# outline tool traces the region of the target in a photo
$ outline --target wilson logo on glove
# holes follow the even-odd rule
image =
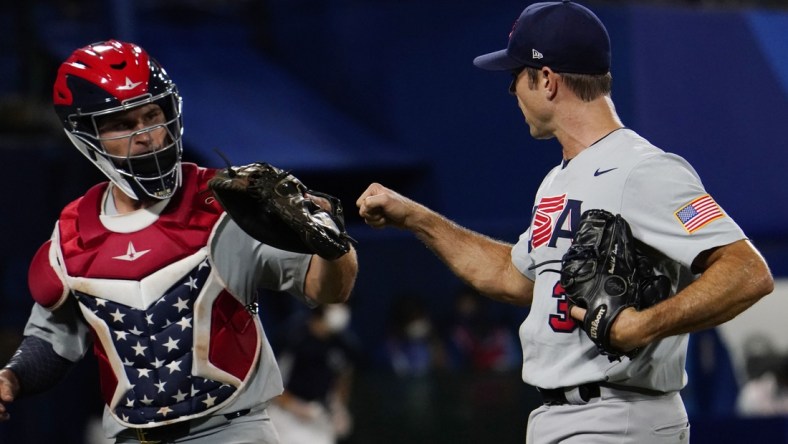
[[[589,336],[593,339],[598,339],[598,330],[599,324],[601,320],[605,314],[606,310],[604,306],[600,307],[596,315],[590,325],[588,332]]]

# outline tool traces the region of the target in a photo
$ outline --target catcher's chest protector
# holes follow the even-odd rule
[[[221,210],[196,192],[198,179],[196,168],[187,168],[183,195],[146,228],[130,233],[111,232],[102,225],[96,213],[104,188],[94,188],[76,205],[65,211],[59,222],[59,242],[54,242],[65,265],[64,284],[77,299],[81,311],[94,334],[95,342],[94,352],[98,359],[103,397],[114,417],[127,427],[145,427],[189,419],[219,408],[229,402],[246,382],[258,359],[262,335],[258,319],[222,287],[208,259],[208,246],[212,232],[221,215]],[[58,268],[57,263],[41,263],[36,266]]]

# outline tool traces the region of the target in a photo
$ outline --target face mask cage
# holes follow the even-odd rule
[[[79,113],[69,116],[72,130],[66,129],[66,133],[76,147],[116,185],[127,195],[137,200],[144,198],[165,199],[171,197],[180,185],[181,179],[182,133],[181,100],[173,84],[166,92],[156,96],[144,95],[124,102],[119,106],[93,113]],[[126,111],[151,103],[159,105],[164,113],[166,122],[150,126],[122,136],[110,138],[99,137],[98,120],[110,114]],[[136,136],[148,136],[161,131],[166,131],[164,143],[154,151],[131,156],[132,139]],[[126,155],[114,155],[107,152],[101,142],[115,141],[122,139],[129,140]]]

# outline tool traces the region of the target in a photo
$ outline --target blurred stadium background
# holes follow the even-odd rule
[[[139,43],[164,65],[184,95],[185,159],[209,166],[223,165],[213,150],[218,147],[236,164],[262,160],[290,170],[311,187],[339,195],[347,206],[350,232],[357,239],[361,270],[352,302],[352,328],[362,347],[351,407],[355,416],[355,430],[346,443],[523,443],[527,413],[539,402],[534,389],[521,383],[518,366],[480,367],[455,364],[446,346],[461,285],[432,254],[410,236],[395,230],[371,231],[353,212],[355,199],[373,179],[389,185],[473,229],[513,243],[528,222],[532,197],[544,173],[559,161],[557,143],[533,141],[508,91],[509,75],[479,71],[470,63],[476,55],[505,47],[507,31],[527,1],[402,0],[29,0],[3,3],[0,20],[0,164],[6,165],[0,268],[0,359],[4,364],[17,345],[31,302],[26,287],[27,265],[36,249],[50,234],[60,208],[103,177],[68,144],[50,106],[51,87],[58,64],[75,48],[112,37]],[[692,335],[689,363],[690,385],[684,394],[691,415],[693,443],[788,442],[788,421],[781,416],[741,417],[734,404],[744,383],[778,367],[788,357],[788,329],[781,314],[787,313],[788,239],[788,159],[785,129],[788,110],[788,1],[590,1],[585,2],[606,22],[613,42],[613,96],[623,121],[662,148],[684,156],[696,167],[709,191],[740,224],[765,255],[779,281],[777,291],[741,317],[717,329]],[[101,409],[90,356],[54,392],[19,401],[12,406],[13,421],[0,425],[0,443],[86,443],[85,426]],[[415,310],[423,314],[432,326],[425,371],[404,372],[391,365],[390,345]],[[261,301],[263,319],[270,336],[301,308],[281,294],[263,294]],[[486,321],[514,334],[527,311],[492,303],[485,307]]]

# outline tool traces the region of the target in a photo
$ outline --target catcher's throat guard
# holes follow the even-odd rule
[[[328,260],[336,259],[350,251],[353,240],[346,232],[342,205],[339,199],[327,194],[308,189],[302,182],[291,174],[267,163],[256,162],[245,166],[230,166],[217,172],[208,182],[208,186],[227,213],[248,235],[268,245],[284,250],[308,254],[316,254]],[[327,209],[316,202],[316,198],[322,200]]]

